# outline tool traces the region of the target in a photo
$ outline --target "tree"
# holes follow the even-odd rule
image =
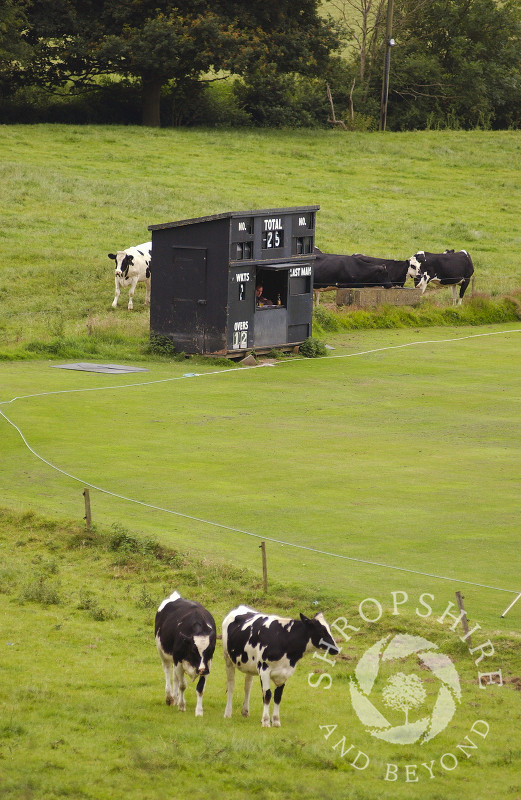
[[[521,9],[517,0],[498,3],[493,0],[432,0],[414,15],[410,13],[415,0],[400,0],[395,7],[395,19],[399,32],[393,59],[388,120],[394,129],[439,125],[468,128],[477,126],[488,127],[503,127],[521,124]]]
[[[242,74],[262,64],[275,65],[280,71],[310,74],[320,69],[336,41],[331,26],[318,16],[317,0],[265,0],[261,3],[227,0],[101,0],[31,0],[28,12],[29,27],[25,37],[35,50],[30,66],[23,71],[26,80],[54,89],[62,87],[70,91],[83,91],[98,88],[100,75],[118,75],[139,81],[142,89],[143,124],[158,125],[161,89],[170,80],[180,85],[198,78],[210,70],[227,70]]]
[[[353,63],[356,67],[355,73],[359,88],[358,95],[362,103],[366,103],[374,78],[381,76],[383,57],[385,46],[386,15],[388,0],[330,0],[331,6],[336,9],[338,16],[342,23],[347,51],[352,54]],[[421,7],[431,0],[414,0],[407,12],[403,17],[395,32],[399,35],[401,24],[404,24],[408,17],[414,17]]]
[[[20,66],[27,62],[31,54],[30,47],[23,40],[22,33],[27,23],[25,13],[27,2],[23,0],[4,0],[0,7],[0,87],[4,95],[15,88],[15,74],[17,70],[14,65]]]
[[[424,128],[429,126],[470,128],[477,125],[500,128],[521,125],[521,3],[517,0],[394,0],[393,36],[397,45],[393,50],[389,90],[388,127],[394,129]],[[349,67],[345,90],[355,81],[356,87],[352,93],[355,109],[373,115],[379,104],[385,43],[385,13],[388,0],[330,0],[343,20],[348,36],[346,43]],[[336,98],[343,96],[340,88],[331,81]]]
[[[427,696],[421,680],[417,675],[413,674],[407,675],[399,671],[389,679],[387,686],[383,689],[382,694],[385,704],[391,708],[397,709],[405,712],[405,724],[408,725],[408,715],[411,708],[421,705],[425,700]]]

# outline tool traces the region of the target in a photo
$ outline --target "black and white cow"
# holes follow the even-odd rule
[[[323,253],[315,247],[314,252],[315,257],[314,268],[313,287],[317,289],[335,285],[340,288],[360,288],[368,286],[392,286],[385,266],[382,262],[376,263],[367,263],[364,257]]]
[[[397,260],[373,257],[362,254],[353,254],[353,258],[356,258],[358,263],[370,265],[381,265],[385,266],[389,283],[393,287],[404,287],[407,278],[415,279],[419,273],[419,269],[411,264],[409,260]]]
[[[460,305],[473,273],[474,269],[470,255],[464,250],[457,251],[447,250],[441,254],[419,251],[409,259],[409,263],[419,271],[414,284],[421,289],[423,294],[429,282],[435,281],[442,285],[452,285],[453,305]],[[459,299],[457,289],[459,285]]]
[[[193,680],[199,675],[199,680],[196,687],[197,699],[195,716],[203,716],[203,695],[206,677],[209,673],[216,642],[216,625],[212,616],[201,604],[182,598],[176,590],[159,605],[155,620],[155,636],[157,648],[162,661],[166,680],[166,704],[171,705],[178,705],[180,711],[187,710],[184,695],[186,687],[185,673]],[[173,670],[173,684],[171,679]]]
[[[150,304],[151,272],[150,266],[152,243],[149,242],[114,253],[109,253],[108,257],[116,262],[115,267],[115,296],[111,307],[116,308],[120,294],[122,288],[129,287],[129,295],[128,310],[133,310],[133,297],[138,282],[145,282],[146,287],[145,304]]]
[[[242,604],[229,613],[223,621],[222,635],[227,675],[227,701],[224,717],[229,718],[232,714],[232,702],[235,680],[235,668],[245,673],[245,694],[242,709],[242,716],[249,716],[249,699],[254,675],[260,676],[264,704],[261,722],[263,727],[270,727],[269,709],[271,697],[270,680],[275,684],[273,713],[270,723],[276,727],[280,726],[279,708],[285,683],[293,673],[298,662],[306,652],[321,649],[336,653],[340,650],[335,643],[328,625],[321,612],[311,619],[301,614],[299,619],[286,618],[258,612]]]

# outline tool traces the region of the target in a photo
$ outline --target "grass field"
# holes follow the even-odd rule
[[[148,239],[147,224],[229,210],[320,203],[316,240],[322,249],[406,257],[418,249],[468,248],[473,257],[479,289],[498,297],[521,286],[518,211],[521,190],[516,170],[521,142],[516,133],[343,134],[339,132],[168,131],[50,126],[0,128],[0,168],[3,173],[0,285],[0,478],[0,671],[0,798],[23,800],[190,797],[262,798],[481,800],[492,796],[521,800],[519,729],[521,718],[520,602],[501,620],[519,585],[520,324],[328,332],[326,341],[334,348],[326,359],[291,358],[252,370],[199,358],[177,360],[146,355],[148,316],[140,293],[133,313],[112,310],[113,280],[108,251]],[[164,705],[162,672],[151,634],[155,607],[174,588],[209,605],[217,620],[240,601],[290,614],[324,612],[329,620],[343,615],[358,629],[333,667],[308,656],[285,690],[281,730],[260,729],[260,697],[253,692],[251,719],[239,716],[240,680],[233,719],[224,724],[224,665],[217,652],[201,721],[193,718],[194,690],[189,687],[187,715]],[[348,696],[358,659],[378,639],[398,633],[423,636],[452,658],[460,677],[463,696],[451,723],[430,742],[401,746],[374,739],[360,723]],[[478,661],[443,612],[463,592],[475,646],[495,650]],[[56,369],[71,359],[144,365],[148,373],[117,376]],[[341,736],[370,757],[370,768],[357,770],[337,746]],[[504,687],[479,688],[477,673],[502,669]],[[94,531],[85,532],[83,487],[90,486]],[[269,591],[264,595],[259,544],[267,540]],[[362,621],[359,607],[366,598],[371,611],[381,606],[381,619]],[[334,679],[330,691],[312,686],[330,670]],[[479,745],[469,755],[457,749],[469,734]],[[486,738],[470,731],[479,718],[491,726]],[[436,695],[435,681],[424,675],[431,712]],[[322,724],[339,726],[326,740]],[[409,599],[394,609],[393,598]]]
[[[142,310],[143,293],[138,293],[134,316],[113,312],[113,266],[106,253],[150,239],[147,225],[231,210],[321,204],[317,220],[317,243],[325,252],[363,252],[384,257],[405,258],[419,250],[467,249],[474,259],[477,290],[501,295],[521,286],[520,238],[518,219],[521,196],[518,165],[521,153],[519,132],[430,132],[377,135],[326,131],[256,131],[174,130],[51,125],[47,126],[5,126],[0,129],[1,210],[0,331],[5,349],[70,333],[97,334],[111,341],[147,331],[147,317]]]
[[[123,497],[125,501],[93,489],[94,518],[109,524],[119,522],[196,552],[231,558],[237,564],[260,568],[259,540],[229,528],[347,556],[455,578],[450,591],[460,589],[457,579],[520,591],[516,522],[519,512],[519,332],[513,325],[472,329],[372,332],[333,337],[334,358],[295,361],[249,370],[202,365],[194,378],[184,378],[186,363],[150,364],[147,375],[117,377],[55,369],[48,361],[0,365],[4,401],[22,398],[0,407],[38,454],[67,475],[34,458],[14,428],[4,426],[5,455],[1,467],[4,489],[14,507],[74,516],[83,514],[83,482]],[[430,579],[273,545],[269,549],[271,574],[290,583],[308,582],[319,593],[349,600],[365,591],[419,590]],[[510,595],[469,587],[466,592],[475,614],[499,628],[501,605]],[[521,611],[500,624],[505,631]]]

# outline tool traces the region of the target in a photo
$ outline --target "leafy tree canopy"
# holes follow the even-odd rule
[[[24,0],[4,0],[0,6],[0,65],[5,65],[10,64],[13,60],[19,63],[27,58],[30,54],[30,50],[23,41],[22,34],[27,24],[25,13],[27,2]]]
[[[181,84],[210,70],[227,70],[242,74],[253,67],[274,66],[282,72],[299,72],[303,74],[316,74],[327,62],[329,51],[338,44],[332,26],[318,15],[316,0],[265,0],[261,3],[220,0],[116,0],[28,0],[28,26],[24,40],[32,47],[33,56],[29,65],[21,69],[27,83],[36,83],[51,88],[71,86],[78,91],[96,86],[100,75],[114,74],[140,79],[143,89],[145,124],[159,124],[159,100],[161,88],[169,79]]]
[[[422,6],[413,16],[409,8],[417,0],[401,0],[396,7],[396,46],[393,50],[388,120],[393,128],[425,127],[427,123],[466,127],[484,126],[503,127],[521,123],[521,6],[516,0],[499,3],[494,0],[434,0]]]

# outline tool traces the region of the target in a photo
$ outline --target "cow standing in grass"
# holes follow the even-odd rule
[[[203,695],[206,677],[209,673],[216,642],[216,625],[212,616],[201,604],[182,598],[176,590],[159,605],[155,620],[155,636],[157,648],[162,661],[166,680],[165,692],[167,705],[177,705],[180,711],[187,710],[184,695],[186,687],[186,673],[193,680],[199,676],[199,680],[196,687],[197,699],[195,716],[203,716]]]
[[[243,605],[230,612],[223,621],[222,635],[227,674],[227,703],[224,715],[228,719],[232,714],[232,701],[235,679],[235,668],[245,673],[245,693],[242,711],[243,716],[249,716],[249,699],[254,676],[259,675],[264,702],[261,723],[264,728],[270,726],[271,682],[275,684],[273,713],[271,723],[275,728],[280,726],[279,708],[285,683],[295,670],[297,664],[305,652],[320,649],[336,653],[340,650],[335,643],[328,625],[321,612],[311,619],[301,614],[299,620],[261,613]]]
[[[150,304],[151,274],[150,266],[152,243],[148,242],[143,244],[113,253],[109,253],[108,257],[115,262],[115,296],[112,305],[113,309],[117,307],[119,297],[122,288],[129,287],[129,295],[128,310],[133,310],[133,298],[136,287],[139,282],[145,282],[146,289],[145,304]]]
[[[409,259],[410,265],[417,269],[418,273],[414,284],[424,293],[428,283],[436,282],[443,286],[450,285],[452,289],[453,305],[460,305],[474,271],[472,260],[467,251],[463,250],[457,251],[447,250],[441,254],[419,251]]]

